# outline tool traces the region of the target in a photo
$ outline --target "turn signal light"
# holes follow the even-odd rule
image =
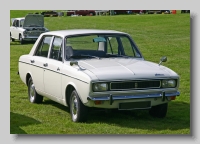
[[[176,98],[176,96],[171,96],[171,98],[170,96],[171,100],[175,100]]]
[[[98,105],[102,104],[102,101],[98,100],[93,102],[96,104],[94,105]]]

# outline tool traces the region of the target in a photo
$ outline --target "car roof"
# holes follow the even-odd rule
[[[22,18],[11,18],[11,22],[13,25],[14,20],[21,20],[26,18],[24,17],[20,17]]]
[[[18,20],[25,19],[25,17],[21,17],[21,18],[11,18],[15,20],[16,19]]]
[[[42,34],[45,35],[54,35],[63,37],[67,36],[82,34],[97,34],[95,33],[101,34],[105,33],[120,34],[128,34],[123,32],[112,30],[107,30],[91,29],[72,29],[70,30],[66,30],[50,31]]]

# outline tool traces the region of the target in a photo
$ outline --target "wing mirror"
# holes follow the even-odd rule
[[[167,61],[167,57],[166,56],[162,56],[164,57],[161,57],[159,64],[159,67],[162,62],[166,62]]]
[[[76,61],[70,61],[70,66],[74,65],[78,65],[78,62]]]
[[[80,70],[85,70],[85,68],[81,68],[81,65],[80,67],[77,61],[70,61],[70,66],[77,65],[78,66]]]

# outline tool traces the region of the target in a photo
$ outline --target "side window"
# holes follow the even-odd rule
[[[62,61],[62,38],[58,37],[55,37],[53,42],[52,45],[51,51],[50,54],[50,58],[53,59],[57,60]]]
[[[13,25],[13,26],[17,26],[16,25],[17,20],[14,20]]]
[[[129,39],[126,37],[121,37],[122,46],[123,46],[125,53],[126,51],[125,55],[130,56],[134,55],[133,54],[133,49]],[[135,54],[135,53],[134,52],[134,54]]]
[[[24,22],[24,20],[23,18],[20,22],[20,27],[22,27]]]
[[[17,19],[16,24],[16,25],[14,26],[19,27],[19,19],[18,21]]]
[[[112,54],[118,54],[118,42],[116,37],[108,37],[107,40],[107,53]]]
[[[141,57],[140,55],[133,46],[130,42],[130,40],[126,37],[121,37],[121,40],[124,51],[127,52],[124,54],[128,56]]]
[[[39,56],[46,57],[48,56],[48,52],[50,45],[50,41],[51,43],[52,36],[44,36],[42,40],[41,40],[39,45],[38,46],[37,50],[35,54],[35,56]]]

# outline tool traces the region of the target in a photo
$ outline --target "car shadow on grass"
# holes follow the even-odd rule
[[[33,45],[35,42],[34,41],[32,42],[33,41],[28,42],[24,42],[24,44],[20,44],[20,42],[18,41],[13,41],[15,42],[10,42],[10,45],[31,45],[29,44]]]
[[[42,104],[47,105],[51,105],[62,110],[67,112],[70,113],[69,107],[67,107],[56,102],[49,99],[45,100],[44,100]]]
[[[88,119],[86,123],[88,124],[101,123],[105,123],[111,125],[117,125],[121,127],[134,128],[139,129],[143,129],[148,130],[146,129],[153,130],[151,129],[158,130],[164,130],[168,129],[171,130],[190,129],[190,104],[184,102],[174,101],[169,103],[168,110],[167,114],[165,118],[157,118],[150,116],[148,110],[140,110],[124,111],[114,110],[110,111],[106,111],[102,109],[91,109],[89,110]],[[70,113],[69,107],[64,106],[58,103],[51,100],[44,100],[43,104],[55,106],[55,107],[67,112],[68,113]]]
[[[19,127],[21,127],[31,125],[40,124],[40,122],[34,119],[27,116],[16,113],[10,112],[10,134],[27,134],[24,130]]]
[[[149,115],[149,111],[148,110],[144,110],[124,111],[116,111],[108,113],[102,112],[94,112],[89,114],[87,123],[106,123],[110,125],[117,125],[123,127],[133,128],[140,129],[145,129],[153,130],[151,129],[158,130],[164,130],[168,129],[171,130],[190,129],[190,104],[184,102],[180,102],[175,101],[171,102],[170,102],[168,106],[168,110],[167,114],[165,118],[156,118]]]

